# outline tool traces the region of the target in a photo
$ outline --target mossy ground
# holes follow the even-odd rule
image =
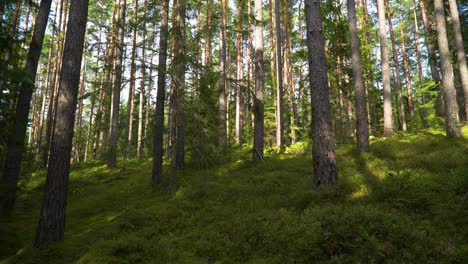
[[[468,140],[449,140],[439,133],[423,133],[416,135],[402,135],[389,139],[373,139],[370,153],[359,156],[353,145],[340,145],[337,154],[341,180],[338,186],[318,191],[311,188],[311,162],[309,146],[296,145],[280,155],[273,150],[268,152],[265,162],[251,163],[249,149],[234,149],[224,165],[207,170],[187,169],[178,176],[178,188],[175,194],[168,193],[166,181],[160,189],[151,188],[151,160],[130,160],[125,169],[108,170],[103,163],[95,162],[73,165],[69,191],[65,240],[44,251],[37,251],[31,247],[39,212],[45,174],[40,172],[22,180],[16,210],[11,219],[2,221],[0,231],[0,263],[468,263]],[[468,139],[468,128],[464,128],[464,135]]]

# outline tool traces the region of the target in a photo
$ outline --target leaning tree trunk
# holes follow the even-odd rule
[[[392,101],[390,81],[390,75],[388,54],[387,47],[386,36],[385,13],[385,9],[384,0],[377,0],[378,9],[379,31],[380,44],[381,56],[381,62],[383,85],[383,97],[384,119],[384,136],[389,137],[393,135],[393,128],[392,105]]]
[[[52,0],[43,0],[40,5],[38,14],[36,18],[35,27],[27,58],[25,70],[26,81],[22,82],[19,90],[14,121],[14,128],[9,135],[8,143],[4,168],[2,176],[2,185],[4,192],[4,200],[2,203],[2,212],[6,214],[10,213],[14,206],[16,193],[16,187],[20,172],[20,168],[24,147],[24,143],[32,97],[34,89],[34,82],[36,78],[37,70],[42,47]]]
[[[107,164],[109,168],[115,168],[117,164],[117,160],[118,128],[120,104],[120,96],[122,80],[122,68],[124,37],[125,15],[126,4],[126,0],[119,0],[119,5],[118,20],[115,33],[116,35],[116,41],[114,59],[115,59],[114,72],[114,78],[112,94],[111,115],[109,138],[108,158],[108,162]]]
[[[436,41],[433,36],[436,34],[433,31],[431,26],[431,22],[429,21],[428,12],[425,0],[419,0],[419,1],[421,12],[424,28],[425,28],[427,49],[428,53],[430,70],[431,70],[431,75],[433,79],[436,83],[439,83],[440,79],[439,72],[439,67],[437,61],[436,50],[434,46]]]
[[[255,57],[255,86],[254,109],[254,131],[253,154],[253,161],[263,160],[264,140],[263,142],[264,134],[264,99],[263,101],[264,93],[264,84],[265,72],[263,54],[264,56],[263,47],[263,30],[262,1],[260,0],[254,0],[255,26],[255,37],[254,41]]]
[[[369,151],[369,135],[365,89],[362,70],[361,66],[360,49],[357,25],[355,2],[354,0],[347,0],[348,19],[350,35],[351,53],[355,95],[356,117],[356,125],[357,131],[356,135],[357,139],[357,147],[360,152],[365,152]]]
[[[445,114],[446,136],[450,138],[461,138],[462,136],[461,130],[459,126],[459,111],[454,83],[454,78],[452,66],[450,59],[450,55],[447,35],[443,0],[434,0],[435,16],[436,21],[437,37],[439,49],[442,74],[442,91],[445,104]]]
[[[325,52],[325,42],[322,24],[320,5],[320,0],[305,0],[305,6],[307,33],[307,41],[309,61],[309,71],[312,100],[312,122],[313,158],[314,186],[317,188],[324,186],[337,184],[338,179],[338,172],[336,162],[336,157],[334,147],[332,125],[332,119],[329,93]]]
[[[455,42],[457,50],[457,58],[459,66],[464,95],[465,119],[468,124],[468,71],[465,52],[464,47],[459,18],[459,14],[456,1],[454,0],[449,0],[450,11],[452,23]]]
[[[39,248],[44,248],[57,241],[63,240],[64,236],[65,220],[65,215],[72,145],[73,131],[77,99],[77,95],[80,82],[80,68],[82,57],[88,10],[88,0],[71,0],[70,13],[64,50],[62,68],[59,83],[60,91],[57,109],[56,120],[51,145],[51,149],[49,161],[43,201],[38,225],[36,231],[36,236],[34,242],[34,247]]]

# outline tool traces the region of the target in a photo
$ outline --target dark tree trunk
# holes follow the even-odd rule
[[[255,55],[255,86],[254,109],[254,131],[253,154],[253,161],[263,160],[264,140],[264,99],[263,101],[264,93],[264,84],[265,72],[263,54],[264,56],[263,47],[263,29],[262,4],[262,0],[254,0],[255,26],[255,30],[254,34],[255,38],[254,43]]]
[[[44,248],[51,244],[64,239],[65,215],[71,153],[74,121],[77,101],[77,96],[80,80],[80,69],[82,57],[88,10],[88,0],[71,0],[69,22],[67,28],[67,35],[65,43],[62,68],[59,82],[60,90],[56,118],[56,123],[53,134],[51,145],[51,150],[45,187],[44,198],[42,205],[39,222],[36,231],[36,236],[34,242],[34,247],[39,248]]]
[[[459,126],[459,110],[454,82],[454,76],[450,59],[449,47],[446,29],[445,14],[444,9],[443,0],[434,0],[435,16],[437,32],[437,37],[440,55],[442,75],[442,91],[445,104],[445,113],[446,135],[450,138],[461,138],[462,136],[461,130]]]
[[[355,4],[355,0],[347,0],[348,19],[350,36],[351,53],[355,95],[356,117],[356,122],[357,134],[356,132],[358,150],[361,152],[365,152],[369,151],[369,135],[365,89],[362,70],[361,66],[360,49],[358,34]]]
[[[168,41],[168,26],[169,0],[161,0],[161,25],[159,45],[159,52],[157,94],[156,102],[155,121],[153,141],[153,159],[152,180],[154,187],[160,184],[162,179],[163,163],[163,142],[164,120],[165,91],[166,79],[166,68]]]
[[[124,37],[125,18],[126,0],[119,0],[119,5],[118,18],[116,26],[115,35],[116,39],[114,59],[114,79],[112,92],[111,117],[109,137],[108,160],[107,164],[109,168],[115,168],[117,165],[117,156],[118,132],[119,128],[118,128],[120,105],[120,97],[122,78],[122,68]]]
[[[16,192],[16,187],[20,172],[20,167],[24,146],[25,136],[28,122],[28,118],[37,70],[45,32],[52,0],[43,0],[40,5],[38,14],[36,18],[36,23],[27,58],[25,70],[26,80],[22,82],[19,90],[14,121],[14,129],[9,135],[8,143],[2,180],[2,184],[4,191],[5,197],[2,203],[2,210],[5,214],[9,214],[14,207]]]
[[[333,138],[331,109],[329,97],[326,62],[325,55],[325,43],[323,31],[320,7],[320,0],[305,0],[305,7],[307,31],[307,41],[309,61],[309,71],[312,100],[312,116],[313,158],[314,186],[317,188],[324,186],[337,184],[338,179],[338,173]]]

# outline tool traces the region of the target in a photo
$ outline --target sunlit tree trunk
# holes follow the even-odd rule
[[[264,141],[264,94],[264,84],[265,72],[263,56],[263,29],[262,0],[254,0],[255,28],[254,34],[255,38],[254,44],[255,54],[255,86],[254,109],[254,131],[253,154],[253,160],[257,161],[263,159]]]
[[[444,9],[443,0],[434,0],[435,16],[437,33],[437,37],[440,56],[442,75],[442,91],[445,104],[445,115],[446,135],[450,138],[461,138],[462,136],[461,130],[459,126],[459,111],[454,83],[454,78],[450,56],[449,47],[446,29],[445,14]]]
[[[220,30],[220,72],[218,93],[219,121],[219,144],[223,149],[227,144],[227,137],[226,114],[226,86],[227,88],[226,81],[227,76],[226,63],[227,50],[226,47],[226,4],[227,6],[226,0],[221,0],[221,7]]]
[[[385,9],[384,0],[377,0],[378,9],[379,31],[380,44],[381,56],[381,65],[383,84],[383,91],[384,125],[384,136],[389,137],[393,135],[393,128],[392,105],[392,101],[390,81],[390,75],[388,54],[387,47],[386,36],[385,13]]]
[[[461,30],[459,15],[457,4],[455,0],[448,0],[450,9],[450,15],[452,23],[453,29],[454,38],[456,46],[457,59],[461,77],[461,81],[463,89],[464,95],[465,120],[468,124],[468,71],[462,35]]]
[[[237,80],[236,101],[235,131],[235,138],[237,143],[242,143],[243,131],[244,119],[243,111],[244,105],[243,100],[244,100],[242,88],[243,86],[243,31],[243,1],[238,1],[237,6],[238,15],[237,36],[237,72],[236,76]]]
[[[283,128],[283,88],[282,53],[282,42],[280,18],[281,17],[280,10],[280,0],[275,0],[275,16],[276,38],[276,70],[277,68],[276,80],[277,84],[276,91],[277,99],[276,97],[277,107],[276,114],[277,112],[276,123],[277,128],[276,135],[276,141],[277,147],[282,148],[284,143],[283,136],[284,133]],[[286,9],[285,12],[289,12]]]

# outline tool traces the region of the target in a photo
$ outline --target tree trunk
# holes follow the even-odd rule
[[[355,95],[356,117],[356,125],[357,131],[356,135],[357,139],[357,146],[360,153],[369,151],[369,135],[367,114],[367,110],[365,90],[362,70],[361,66],[360,49],[357,25],[356,13],[354,0],[347,0],[348,20],[350,35],[350,39],[352,63],[353,74]]]
[[[439,67],[437,61],[436,51],[434,46],[436,41],[434,39],[435,34],[436,34],[432,29],[430,21],[429,23],[428,11],[426,5],[425,0],[419,0],[423,23],[425,29],[426,37],[425,36],[426,41],[429,59],[429,64],[431,72],[431,75],[434,81],[438,84],[440,80],[439,69]]]
[[[44,37],[52,0],[42,0],[39,8],[39,12],[36,18],[36,26],[34,30],[33,37],[31,41],[26,63],[25,74],[28,80],[21,83],[18,96],[14,121],[14,129],[9,135],[4,168],[2,176],[2,184],[4,191],[4,200],[2,203],[2,214],[9,214],[14,207],[16,192],[16,187],[20,172],[20,168],[24,146],[25,136],[28,122],[28,118],[34,86],[34,82],[36,75]]]
[[[277,111],[276,109],[277,116],[276,120],[277,122],[276,126],[277,126],[276,136],[277,142],[277,147],[282,148],[284,143],[283,140],[284,136],[283,125],[283,87],[282,56],[282,39],[281,34],[280,15],[281,17],[280,10],[280,0],[275,0],[275,16],[276,38],[276,58],[277,80],[276,78],[277,85],[276,89],[277,89],[276,93],[277,97],[276,99],[277,105]],[[289,12],[286,9],[285,12]]]
[[[392,48],[394,65],[395,69],[395,76],[397,88],[398,96],[400,123],[402,131],[407,131],[407,127],[405,110],[405,106],[403,101],[403,97],[401,81],[400,68],[399,62],[398,58],[399,56],[396,45],[392,22],[391,15],[388,3],[388,0],[385,0],[385,5],[389,26]]]
[[[244,105],[243,100],[243,93],[242,89],[243,81],[243,24],[243,1],[238,1],[237,8],[238,13],[237,42],[237,72],[236,79],[237,77],[236,104],[235,129],[235,138],[237,143],[240,144],[242,143],[244,119],[243,110]]]
[[[263,47],[263,31],[262,0],[254,0],[255,26],[255,32],[254,30],[255,37],[254,41],[255,57],[255,86],[254,109],[254,131],[253,154],[253,161],[263,160],[264,140],[264,84],[265,72],[263,54],[264,56]]]
[[[117,164],[117,158],[118,130],[120,103],[120,97],[122,78],[122,68],[124,37],[125,18],[126,0],[119,0],[118,9],[119,7],[118,17],[118,21],[116,25],[115,33],[116,42],[115,46],[114,63],[114,75],[112,92],[112,96],[110,124],[109,139],[108,158],[108,162],[107,164],[109,168],[115,168]]]
[[[462,35],[457,4],[455,0],[449,0],[450,14],[453,28],[453,32],[457,51],[457,59],[461,77],[461,81],[463,89],[464,95],[465,120],[468,124],[468,71]]]
[[[126,143],[125,158],[129,157],[131,154],[131,148],[133,135],[133,126],[134,104],[134,99],[136,79],[136,56],[137,52],[138,30],[138,11],[139,9],[138,0],[135,0],[135,8],[133,34],[133,39],[132,37],[133,43],[132,48],[130,76],[130,84],[128,96],[127,117],[127,123],[125,139]]]
[[[219,109],[219,147],[224,148],[227,144],[227,137],[226,114],[226,86],[226,78],[227,73],[226,66],[226,59],[227,55],[226,48],[226,0],[221,0],[220,37],[220,66],[219,89],[218,105]]]
[[[209,68],[211,71],[211,56],[212,50],[211,46],[212,28],[212,4],[213,0],[208,0],[207,2],[207,6],[206,10],[207,14],[206,18],[207,18],[206,24],[207,28],[206,30],[205,49],[205,66]]]
[[[145,45],[146,41],[146,28],[143,32],[142,52],[141,67],[141,76],[139,100],[140,100],[139,107],[138,133],[137,148],[137,159],[141,159],[143,155],[143,145],[144,147],[143,141],[146,139],[143,137],[144,129],[143,125],[144,117],[144,108],[145,104],[144,100],[145,94],[145,84],[146,74],[145,59],[146,49]],[[144,24],[146,21],[146,2],[145,0],[143,14],[144,12]]]
[[[385,13],[385,9],[384,0],[377,0],[378,9],[379,31],[380,44],[381,56],[381,62],[383,85],[383,91],[384,125],[384,136],[389,137],[393,135],[393,128],[392,105],[392,101],[390,81],[390,77],[389,62],[387,48],[386,36]]]
[[[439,49],[442,74],[442,91],[445,104],[445,113],[446,135],[449,138],[461,138],[462,136],[461,130],[459,126],[459,111],[454,83],[454,77],[452,67],[450,60],[450,55],[447,35],[443,0],[434,0],[435,16],[437,32],[437,37]]]
[[[168,24],[169,0],[161,0],[161,20],[159,46],[158,73],[157,91],[155,115],[155,120],[153,140],[153,157],[152,180],[153,186],[157,186],[162,182],[163,160],[163,142],[164,120],[165,93],[166,79],[166,73],[167,65],[166,67],[168,40]]]
[[[85,39],[84,47],[85,51],[83,54],[81,69],[81,80],[79,89],[78,100],[78,106],[76,116],[76,137],[75,141],[74,146],[73,145],[74,150],[72,153],[72,161],[78,162],[80,161],[81,147],[81,130],[82,122],[83,102],[83,98],[82,98],[85,92],[85,87],[86,59],[86,50],[87,44]]]
[[[88,4],[88,0],[71,0],[69,22],[67,28],[67,36],[64,50],[62,70],[60,77],[60,91],[56,119],[56,123],[51,144],[51,151],[45,187],[44,195],[39,222],[36,231],[36,236],[34,242],[34,247],[39,248],[44,248],[57,241],[63,240],[64,236],[66,205],[71,153],[74,121],[77,101],[77,95],[80,79],[80,68],[83,50],[86,27]]]
[[[403,63],[403,67],[407,92],[408,108],[411,118],[414,114],[414,107],[412,95],[412,87],[410,74],[409,69],[409,65],[407,56],[406,51],[406,45],[405,38],[406,36],[403,29],[403,26],[400,26],[401,42],[401,47]]]
[[[309,75],[310,79],[312,102],[312,120],[313,158],[314,186],[317,188],[324,186],[337,184],[338,178],[338,173],[333,138],[331,109],[329,97],[325,51],[325,41],[323,31],[320,6],[320,0],[305,0],[305,7],[307,31],[307,41],[309,61],[309,71],[314,73]]]

